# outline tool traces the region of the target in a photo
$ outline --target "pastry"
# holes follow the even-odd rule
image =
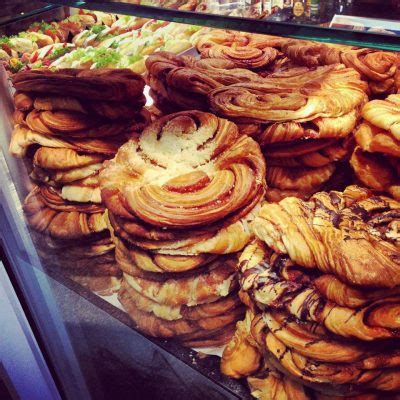
[[[241,68],[246,68],[252,70],[254,70],[266,67],[273,62],[279,54],[277,50],[271,47],[267,47],[260,49],[256,47],[244,46],[231,47],[215,44],[212,46],[207,48],[203,48],[200,53],[202,58],[209,58],[226,59],[233,62],[236,67]]]
[[[56,73],[46,70],[34,70],[22,72],[13,76],[13,84],[16,90],[26,92],[30,92],[50,94],[58,94],[62,86],[63,95],[94,100],[101,98],[105,98],[108,100],[121,101],[142,96],[144,87],[144,81],[140,76],[127,69],[115,70],[109,69],[93,70],[66,69],[60,70]]]
[[[320,65],[328,65],[341,63],[350,68],[354,68],[369,85],[369,89],[374,96],[386,95],[395,92],[395,76],[397,68],[396,63],[396,54],[372,49],[363,48],[359,49],[346,46],[319,44],[312,42],[294,40],[290,40],[282,47],[282,51],[290,58],[300,64],[304,64],[313,67]]]
[[[251,120],[255,122],[270,123],[296,121],[301,122],[318,118],[333,118],[342,117],[352,112],[366,102],[365,85],[359,79],[357,73],[353,70],[339,66],[321,67],[299,77],[284,78],[272,76],[265,79],[263,84],[239,84],[214,90],[209,95],[210,104],[213,110],[222,116],[242,120]]]
[[[122,147],[114,160],[109,162],[100,176],[105,203],[111,191],[117,190],[126,200],[125,215],[133,214],[146,223],[158,226],[163,226],[177,229],[181,228],[198,227],[215,222],[238,211],[255,198],[260,199],[263,190],[264,170],[265,166],[257,144],[249,138],[243,136],[239,138],[236,126],[228,121],[218,118],[210,114],[194,111],[173,114],[155,121],[144,131],[139,140],[132,140]],[[187,156],[197,150],[195,158]],[[209,195],[214,200],[210,204]],[[193,136],[196,141],[190,140]]]
[[[400,96],[396,94],[388,96],[386,100],[373,100],[366,104],[362,110],[362,115],[364,120],[354,135],[357,145],[350,160],[350,163],[354,170],[356,176],[360,182],[370,188],[388,193],[396,199],[400,199],[400,193],[399,189],[400,183],[399,179],[400,165],[400,135],[398,126],[399,124],[398,120],[400,116]]]
[[[234,372],[229,368],[241,354],[243,341],[258,350],[269,370],[265,375],[252,364],[248,374],[254,374],[248,380],[250,387],[255,383],[256,395],[276,396],[275,388],[286,399],[288,387],[299,391],[296,396],[310,396],[304,398],[326,398],[327,394],[365,398],[391,398],[390,394],[398,392],[400,385],[400,351],[398,345],[397,317],[400,289],[397,273],[399,262],[399,235],[398,226],[400,203],[388,197],[374,195],[371,191],[350,185],[344,192],[317,193],[307,202],[294,198],[285,198],[277,204],[264,204],[258,217],[252,222],[256,238],[243,252],[239,260],[240,298],[250,310],[234,336],[242,339],[228,351],[224,370],[238,377],[246,375],[247,364],[244,364],[243,374]]]
[[[107,223],[116,246],[116,260],[123,272],[123,285],[119,293],[120,300],[139,329],[148,334],[159,337],[174,337],[185,345],[202,346],[222,344],[229,340],[233,332],[235,322],[244,315],[236,291],[236,253],[246,245],[251,237],[249,225],[263,197],[265,188],[265,164],[258,144],[248,137],[240,135],[235,124],[210,114],[199,111],[187,111],[169,115],[156,120],[138,137],[134,137],[120,148],[115,158],[106,162],[100,174],[100,186],[108,217]]]

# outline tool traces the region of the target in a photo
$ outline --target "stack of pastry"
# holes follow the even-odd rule
[[[394,53],[365,48],[353,48],[349,46],[325,44],[299,40],[290,39],[280,47],[285,55],[298,64],[314,67],[320,65],[327,65],[341,63],[359,72],[363,80],[368,82],[370,93],[374,96],[381,96],[396,93],[396,87],[395,76],[397,71],[397,67],[396,63],[398,55]]]
[[[224,30],[211,30],[211,31],[195,38],[193,42],[200,54],[202,58],[220,58],[227,59],[235,63],[236,66],[256,71],[262,74],[272,72],[283,65],[287,63],[287,59],[280,50],[281,46],[289,39],[267,36],[269,35],[254,34]]]
[[[227,341],[233,332],[235,322],[243,315],[243,308],[237,296],[236,255],[250,240],[249,224],[263,197],[265,189],[265,164],[258,144],[248,136],[240,135],[235,124],[208,113],[197,111],[188,111],[165,116],[155,121],[145,129],[139,138],[134,138],[122,146],[113,160],[107,161],[100,175],[101,194],[108,213],[110,229],[116,245],[116,260],[123,273],[123,281],[119,295],[119,299],[140,330],[155,337],[174,337],[186,346],[218,345]]]
[[[353,168],[358,179],[363,185],[378,191],[390,193],[395,199],[400,200],[400,131],[399,127],[400,121],[400,94],[394,94],[389,96],[386,100],[375,100],[371,101],[365,105],[362,111],[362,115],[364,119],[355,134],[355,138],[357,145],[351,158],[350,163]]]
[[[267,199],[271,201],[278,201],[284,197],[291,195],[306,199],[314,193],[327,187],[333,187],[342,180],[343,172],[340,162],[351,153],[351,134],[355,128],[359,118],[361,107],[367,102],[366,85],[355,70],[340,65],[319,67],[312,70],[301,67],[278,73],[271,74],[260,82],[241,83],[215,89],[208,95],[211,108],[217,115],[231,119],[240,124],[242,132],[249,132],[260,143],[267,162],[267,180],[268,184]]]
[[[233,61],[225,59],[209,59],[199,60],[190,56],[179,57],[172,53],[166,52],[159,52],[148,57],[146,61],[147,75],[147,82],[151,89],[150,93],[157,107],[166,112],[173,112],[179,110],[195,109],[207,111],[209,108],[207,97],[208,93],[217,88],[236,83],[245,82],[259,82],[263,79],[255,72],[242,68],[238,68]]]
[[[104,208],[101,204],[98,174],[104,160],[112,157],[122,143],[147,122],[147,116],[142,109],[145,101],[143,94],[144,82],[140,76],[128,70],[83,71],[71,69],[54,72],[47,70],[37,70],[18,73],[14,76],[13,83],[16,89],[15,100],[16,111],[14,117],[16,124],[11,138],[10,151],[14,156],[30,158],[32,169],[31,176],[37,185],[28,196],[25,203],[26,215],[45,265],[58,268],[97,291],[114,288],[119,274],[114,262],[114,247],[111,241],[103,218]]]
[[[307,202],[294,198],[286,198],[278,204],[265,204],[253,224],[256,240],[244,250],[239,266],[240,270],[241,297],[250,308],[246,320],[241,323],[234,339],[228,347],[223,360],[223,371],[233,376],[254,375],[264,367],[264,362],[285,375],[290,381],[283,385],[286,390],[293,389],[294,380],[326,394],[348,395],[365,394],[380,400],[400,390],[400,344],[399,340],[400,280],[400,236],[399,229],[400,203],[388,197],[374,195],[370,190],[351,185],[343,192],[318,193]],[[263,390],[262,374],[255,380],[258,390]],[[300,387],[304,396],[292,398],[308,398],[306,392]],[[243,368],[237,361],[243,359]]]

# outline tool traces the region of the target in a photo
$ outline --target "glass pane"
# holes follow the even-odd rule
[[[293,0],[271,1],[224,1],[212,0],[199,2],[195,1],[140,2],[136,0],[87,0],[83,1],[59,0],[51,3],[113,12],[172,21],[189,23],[220,28],[228,28],[251,32],[262,33],[367,47],[373,47],[390,50],[400,50],[400,44],[397,36],[400,32],[399,8],[397,0],[386,2],[384,8],[380,1],[370,0]],[[377,16],[391,19],[376,19]]]
[[[20,19],[26,18],[55,8],[55,6],[50,5],[41,1],[31,1],[27,2],[23,0],[3,0],[0,11],[0,24],[4,24]]]
[[[297,235],[290,222],[319,211],[300,226],[330,227],[340,252],[351,239],[350,262],[357,262],[358,244],[366,233],[372,244],[379,240],[381,269],[386,262],[398,263],[398,252],[392,248],[398,237],[398,201],[381,201],[363,189],[317,197],[314,204],[300,202],[321,191],[344,190],[347,185],[359,183],[349,162],[359,159],[355,172],[365,171],[366,184],[378,186],[388,196],[398,196],[398,131],[391,127],[399,106],[398,54],[336,45],[330,43],[369,43],[384,48],[393,48],[393,36],[325,28],[319,21],[275,21],[287,11],[273,13],[270,20],[228,15],[247,2],[219,2],[217,14],[181,9],[187,4],[175,3],[173,9],[118,2],[73,2],[77,7],[89,6],[95,10],[72,10],[69,18],[53,23],[40,21],[16,36],[0,38],[0,243],[6,255],[6,268],[19,290],[63,397],[70,399],[250,399],[249,387],[243,375],[254,374],[251,386],[260,397],[276,383],[284,389],[286,369],[279,363],[288,352],[279,347],[270,366],[265,341],[268,330],[264,306],[289,315],[269,322],[301,334],[293,340],[305,353],[310,346],[312,363],[294,371],[304,385],[289,379],[288,386],[300,391],[301,398],[318,398],[314,390],[326,390],[309,382],[316,370],[327,382],[339,371],[351,371],[332,381],[345,393],[359,377],[356,368],[373,365],[363,378],[390,391],[400,380],[376,380],[375,371],[399,362],[397,357],[382,356],[368,345],[328,331],[351,321],[350,336],[357,332],[358,305],[379,299],[387,293],[398,297],[398,287],[392,288],[391,277],[398,279],[395,267],[381,277],[387,286],[376,289],[372,280],[378,278],[361,262],[360,268],[369,297],[352,285],[351,268],[344,268],[349,287],[339,287],[355,297],[356,313],[350,306],[327,327],[324,319],[308,320],[310,313],[318,319],[322,308],[328,315],[332,293],[318,299],[318,308],[308,295],[300,308],[293,302],[297,293],[328,273],[315,263],[336,261],[335,253],[325,251],[313,258],[307,271],[280,252],[287,240],[283,239],[273,251],[260,242],[253,248],[251,225],[264,202],[267,208],[284,197],[300,197],[290,201],[303,207],[284,218],[281,228]],[[334,364],[336,373],[325,373],[327,353],[318,346],[328,338],[348,355]],[[222,375],[220,357],[247,305],[259,315],[245,319],[227,352],[228,367]],[[388,312],[379,339],[391,338],[396,345],[400,324],[395,313]],[[330,45],[245,33],[249,30],[323,40]],[[361,139],[354,134],[363,121],[363,106],[373,99],[371,125],[366,125]],[[354,199],[369,200],[340,214],[332,211]],[[271,243],[277,241],[273,211],[270,225]],[[252,260],[238,261],[243,249]],[[211,26],[229,26],[236,30],[215,30]],[[374,265],[374,248],[370,245],[368,255]],[[365,348],[373,354],[362,364]],[[339,236],[341,225],[346,224],[344,236]],[[310,251],[319,251],[323,246],[310,246]],[[347,298],[336,303],[347,307]],[[118,11],[118,15],[96,9]]]

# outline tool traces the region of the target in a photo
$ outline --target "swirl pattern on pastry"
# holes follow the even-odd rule
[[[103,215],[104,211],[103,207],[94,204],[74,203],[70,203],[62,199],[53,189],[42,186],[43,187],[36,187],[26,198],[24,204],[24,211],[29,225],[32,229],[41,233],[45,233],[57,239],[77,239],[86,238],[94,234],[105,232],[107,228]]]
[[[201,58],[215,58],[226,59],[233,62],[236,67],[250,69],[250,70],[262,68],[267,66],[275,60],[279,54],[277,50],[271,47],[266,47],[262,49],[248,46],[236,46],[230,47],[216,44],[212,46],[201,50]]]
[[[342,192],[318,193],[311,198],[309,203],[293,198],[284,199],[279,204],[263,206],[253,225],[255,234],[280,254],[288,254],[293,261],[306,268],[316,268],[324,272],[339,275],[343,281],[358,285],[371,285],[379,287],[392,287],[400,284],[400,278],[397,273],[399,253],[395,227],[391,220],[382,217],[398,214],[400,206],[398,202],[386,197],[373,196],[371,192],[352,186]],[[353,246],[357,247],[356,258]],[[294,229],[287,229],[290,225]]]
[[[51,94],[59,94],[62,86],[63,95],[86,99],[96,100],[103,98],[114,101],[121,101],[143,96],[144,82],[142,77],[128,69],[106,69],[80,70],[82,69],[62,69],[55,72],[43,69],[23,71],[18,73],[13,76],[13,84],[17,91]]]
[[[178,228],[200,227],[220,220],[238,212],[254,199],[261,199],[264,188],[265,165],[258,145],[248,137],[238,137],[237,127],[232,123],[209,114],[196,111],[190,111],[170,115],[162,118],[152,124],[144,131],[139,140],[132,140],[121,147],[115,159],[108,162],[100,177],[104,199],[107,205],[107,191],[116,189],[124,199],[125,215],[134,215],[141,220],[154,226]]]
[[[365,105],[362,111],[364,121],[359,127],[354,136],[358,146],[354,150],[350,162],[358,179],[366,186],[373,189],[390,193],[395,199],[400,199],[400,190],[399,192],[400,181],[400,95],[389,95],[386,100],[375,100],[371,101]]]
[[[112,155],[117,152],[120,142],[119,140],[106,140],[94,138],[90,139],[84,138],[76,138],[70,139],[58,136],[50,136],[38,133],[20,125],[16,125],[13,130],[9,148],[10,153],[14,156],[21,158],[25,156],[30,146],[37,145],[45,147],[61,149],[72,149],[78,152],[87,153],[95,153],[108,155]]]
[[[313,42],[297,40],[289,40],[282,47],[282,51],[291,59],[298,63],[312,67],[342,63],[349,68],[354,68],[361,76],[365,80],[369,83],[369,88],[373,95],[378,96],[395,92],[395,77],[397,69],[396,62],[397,55],[394,53],[386,52],[379,50],[364,48],[359,49],[348,46],[322,44]]]
[[[303,122],[321,117],[341,117],[355,110],[366,102],[366,87],[354,70],[340,66],[329,66],[327,67],[320,67],[315,70],[303,75],[301,80],[296,76],[289,78],[267,77],[263,84],[239,84],[214,90],[209,95],[210,105],[215,112],[224,117],[246,119],[255,122],[269,123],[294,121]]]

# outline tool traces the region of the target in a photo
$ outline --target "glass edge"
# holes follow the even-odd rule
[[[61,6],[61,4],[58,4],[54,3],[52,4],[48,4],[42,7],[25,13],[21,15],[21,14],[4,21],[0,21],[0,27],[4,27],[10,24],[12,24],[41,14],[49,11],[54,10]]]
[[[103,1],[95,2],[64,0],[47,1],[52,4],[124,14],[183,23],[226,29],[238,30],[248,32],[274,35],[302,39],[363,47],[367,47],[393,51],[400,51],[400,38],[393,36],[376,33],[370,33],[353,31],[341,29],[291,23],[261,20],[188,11],[171,9],[118,2]]]

